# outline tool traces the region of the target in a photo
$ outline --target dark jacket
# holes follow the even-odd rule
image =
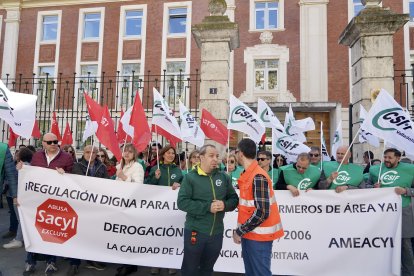
[[[106,166],[100,161],[97,158],[94,163],[94,168],[92,171],[90,166],[89,168],[88,173],[88,176],[100,178],[109,178],[109,177]],[[86,176],[86,172],[88,167],[88,161],[82,157],[82,158],[79,162],[74,164],[72,171],[72,174],[74,174]]]
[[[60,168],[62,168],[66,173],[70,173],[72,171],[73,163],[73,159],[71,155],[61,150],[59,152],[57,156],[51,161],[49,165],[47,164],[47,160],[46,155],[44,150],[42,150],[35,153],[34,154],[32,158],[31,165],[34,166],[53,169]]]
[[[174,182],[181,183],[183,178],[182,172],[181,170],[177,165],[173,164],[165,164],[161,163],[159,167],[160,167],[161,175],[159,179],[156,179],[155,174],[155,173],[158,168],[157,166],[152,167],[148,178],[144,181],[146,184],[150,184],[164,186],[171,186]]]
[[[6,147],[4,163],[1,169],[0,189],[0,193],[2,192],[3,188],[4,181],[6,180],[10,190],[10,194],[13,198],[17,197],[17,178],[18,172],[17,174],[16,166],[11,153],[9,149],[5,143],[3,146]]]

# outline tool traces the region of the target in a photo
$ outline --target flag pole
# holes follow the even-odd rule
[[[158,138],[157,125],[155,125],[155,130],[157,138],[156,154],[157,156],[157,169],[159,169],[159,155],[158,142]]]
[[[185,153],[185,158],[186,164],[187,174],[189,172],[188,167],[188,162],[187,153],[187,149],[183,152]]]
[[[271,158],[272,162],[271,164],[272,174],[272,182],[273,182],[274,176],[274,170],[273,166],[274,162],[273,149],[273,141],[274,137],[273,136],[274,131],[272,128],[272,140],[271,147],[271,151],[272,155],[271,153],[272,159]],[[274,185],[277,183],[273,183],[273,186]]]
[[[359,128],[351,143],[347,149],[347,150],[344,156],[345,157],[346,157],[348,153],[350,150],[350,149],[354,143],[357,136],[358,136],[361,129],[361,127],[359,127]],[[342,165],[345,159],[344,157],[343,159],[340,164],[337,170],[337,172],[339,172]]]
[[[230,129],[228,129],[228,135],[227,150],[226,163],[226,167],[227,173],[229,173],[229,169],[228,166],[227,161],[229,154],[230,150],[229,152],[230,135]],[[235,165],[237,165],[236,163]]]
[[[383,140],[384,146],[383,144],[383,149],[382,153],[380,166],[379,171],[378,181],[379,185],[381,183],[381,179],[382,167],[384,159],[384,153],[386,145],[386,140]]]
[[[320,134],[320,152],[321,158],[320,165],[320,169],[322,172],[323,164],[323,157],[322,153],[323,147],[323,121],[321,121]]]
[[[92,155],[93,155],[94,143],[92,143],[92,149],[89,160],[88,159],[88,164],[85,176],[89,175],[88,174],[89,169],[91,161]]]

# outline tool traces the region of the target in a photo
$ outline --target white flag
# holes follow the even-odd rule
[[[37,96],[35,95],[21,93],[11,92],[4,84],[0,79],[0,118],[6,121],[8,125],[12,128],[14,133],[18,135],[27,139],[31,137],[36,117],[36,106]]]
[[[375,102],[369,111],[367,117],[364,121],[361,127],[371,130],[372,134],[387,141],[389,141],[393,144],[398,146],[409,154],[414,156],[414,132],[412,123],[409,116],[387,91],[382,88]]]
[[[296,140],[291,136],[284,134],[282,134],[276,130],[272,128],[272,154],[280,154],[285,156],[288,163],[296,162],[297,156],[301,153],[310,153],[310,148],[302,143]]]
[[[84,131],[82,139],[83,144],[90,136],[91,136],[95,134],[98,128],[98,123],[95,121],[91,121],[89,115],[86,118],[85,128]]]
[[[367,112],[361,103],[360,108],[360,116],[359,121],[361,124],[361,126],[359,136],[359,141],[360,143],[364,143],[366,142],[371,145],[378,148],[380,143],[378,137],[374,136],[369,128],[369,125],[364,125],[364,128],[362,127],[363,123],[367,116]]]
[[[321,147],[322,161],[330,161],[331,159],[328,152],[325,141],[323,133],[323,123],[321,120],[321,129],[320,131],[321,135],[320,140],[321,138]]]
[[[258,115],[242,102],[232,95],[230,95],[230,109],[228,123],[227,128],[239,131],[249,135],[249,137],[257,143],[259,143],[265,131],[265,127],[261,121]]]
[[[120,120],[121,124],[122,122],[122,127],[126,134],[130,136],[130,137],[134,137],[134,127],[130,125],[131,114],[132,112],[133,106],[131,106],[131,107],[127,109]]]
[[[280,121],[278,119],[274,114],[270,107],[266,104],[266,102],[259,98],[258,101],[258,110],[257,114],[258,114],[263,123],[266,128],[275,128],[280,132],[284,132],[284,128]]]
[[[180,100],[179,105],[180,109],[181,125],[181,136],[183,140],[193,144],[199,147],[203,147],[205,140],[205,135],[201,128],[199,126],[195,119],[188,110],[182,103]]]
[[[291,105],[289,107],[289,111],[287,114],[286,112],[284,124],[285,133],[293,137],[293,139],[298,141],[301,142],[306,142],[306,138],[303,132],[297,128],[295,124],[295,120],[293,112]]]
[[[333,140],[332,142],[331,153],[335,158],[336,156],[336,152],[339,147],[343,145],[342,127],[342,122],[339,122],[336,130],[334,134]]]
[[[157,125],[172,135],[180,139],[181,139],[180,130],[179,124],[171,111],[167,103],[158,91],[153,87],[154,104],[153,109],[153,113],[152,124]]]

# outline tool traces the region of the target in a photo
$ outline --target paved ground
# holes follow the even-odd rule
[[[25,256],[25,252],[24,248],[14,249],[5,249],[1,246],[0,249],[0,271],[4,274],[1,276],[13,276],[22,275],[24,268]],[[107,276],[116,274],[116,268],[120,265],[112,264],[108,264],[107,268],[103,271],[97,271],[86,268],[84,262],[81,263],[79,276],[98,276]],[[10,240],[2,240],[1,236],[8,231],[9,223],[9,217],[8,208],[4,199],[4,208],[0,208],[0,241],[1,245],[9,241]],[[68,262],[59,258],[57,264],[60,271],[54,275],[61,276],[66,275],[66,272],[69,267]],[[150,268],[144,267],[140,267],[136,273],[130,274],[136,276],[143,276],[150,275]],[[44,275],[45,263],[43,262],[38,262],[37,267],[36,276],[40,275]],[[214,276],[233,276],[240,275],[242,274],[220,273],[214,273]],[[160,275],[166,276],[168,273],[168,269],[162,269]],[[179,272],[175,275],[180,276]]]

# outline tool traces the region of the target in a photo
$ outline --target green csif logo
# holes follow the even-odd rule
[[[403,131],[404,130],[410,129],[412,128],[410,120],[406,118],[406,116],[404,112],[401,108],[397,107],[398,108],[392,108],[384,110],[375,115],[373,119],[372,120],[372,125],[376,128],[385,131],[394,131],[397,129],[394,127],[384,127],[380,125],[380,119],[384,120],[393,125],[400,127],[402,126]]]
[[[232,123],[242,123],[248,121],[251,123],[256,122],[258,121],[253,117],[253,116],[244,106],[240,105],[241,106],[236,106],[233,110],[231,114],[230,121]]]

